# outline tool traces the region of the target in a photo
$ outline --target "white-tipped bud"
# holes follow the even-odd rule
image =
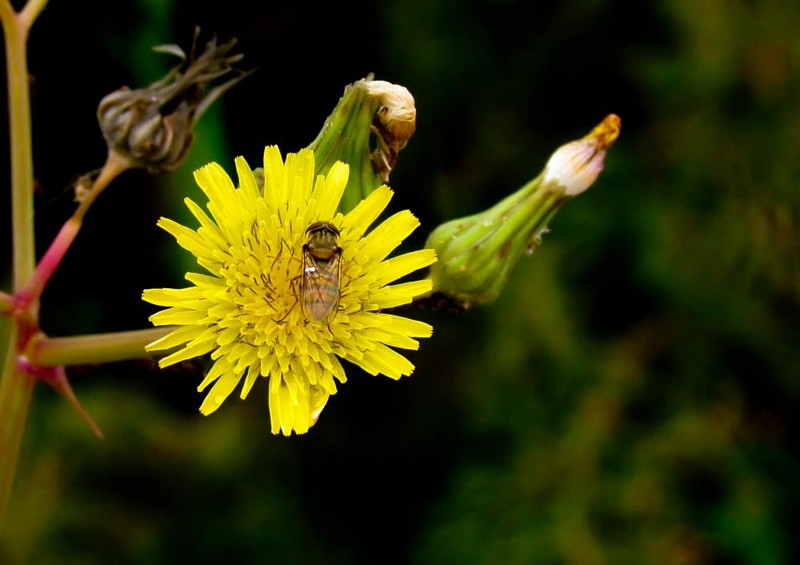
[[[339,211],[348,212],[380,185],[388,183],[390,174],[396,165],[400,151],[405,147],[416,128],[416,111],[414,99],[408,89],[400,85],[381,80],[375,80],[371,72],[368,76],[347,86],[342,97],[326,121],[320,134],[309,146],[319,157],[317,164],[317,174],[325,174],[337,160],[350,165],[349,181],[339,206]]]
[[[403,86],[379,80],[373,80],[366,83],[369,95],[380,99],[381,103],[377,116],[385,128],[399,145],[404,146],[415,130],[416,124],[416,111],[414,99],[408,89]]]
[[[564,145],[555,151],[542,173],[512,194],[480,213],[446,222],[432,231],[425,246],[436,251],[438,259],[431,267],[430,274],[434,294],[445,297],[462,309],[494,301],[503,289],[517,260],[526,253],[530,254],[541,242],[542,235],[547,232],[548,223],[565,203],[588,188],[597,178],[602,169],[606,152],[620,133],[620,118],[611,113],[584,138]]]
[[[543,183],[555,183],[566,188],[565,195],[570,196],[575,196],[583,192],[593,184],[603,169],[605,157],[608,149],[619,135],[621,124],[620,118],[614,114],[610,114],[584,138],[566,144],[557,149],[546,164]]]

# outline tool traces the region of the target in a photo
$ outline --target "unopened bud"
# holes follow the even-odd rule
[[[439,260],[431,266],[430,276],[433,283],[433,292],[448,298],[461,308],[490,303],[498,297],[518,259],[539,245],[549,223],[564,203],[585,190],[594,182],[601,171],[607,151],[620,132],[620,119],[612,113],[584,139],[563,145],[551,157],[542,173],[519,190],[484,212],[441,224],[430,235],[425,246],[436,251]]]
[[[317,157],[317,174],[326,174],[336,161],[341,161],[350,165],[350,176],[340,204],[340,211],[347,212],[379,186],[388,182],[390,173],[396,165],[400,150],[404,148],[416,128],[416,111],[413,97],[405,87],[384,81],[377,81],[370,75],[365,78],[347,86],[342,96],[317,137],[309,146]]]
[[[180,56],[182,63],[161,79],[145,88],[133,90],[125,86],[102,98],[97,113],[100,126],[110,150],[127,159],[131,167],[144,168],[153,173],[165,173],[174,170],[186,157],[194,139],[194,126],[202,114],[214,100],[250,73],[235,70],[232,65],[240,60],[242,55],[231,55],[230,51],[236,43],[235,39],[219,46],[214,38],[196,58],[193,45],[189,57],[176,45],[159,46],[155,50]]]
[[[367,81],[366,85],[368,93],[380,103],[372,123],[372,130],[378,145],[371,155],[374,167],[384,183],[388,182],[391,170],[395,167],[400,149],[404,148],[416,129],[416,111],[414,99],[411,94],[405,87],[384,81]]]
[[[620,118],[614,114],[610,114],[584,138],[563,145],[551,156],[545,168],[544,175],[544,183],[554,182],[566,188],[566,196],[576,196],[589,188],[595,181],[603,169],[605,157],[608,149],[619,135],[621,124]]]

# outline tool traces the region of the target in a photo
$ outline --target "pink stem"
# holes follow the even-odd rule
[[[13,300],[13,312],[17,314],[27,312],[31,305],[41,296],[42,292],[74,241],[82,226],[83,217],[91,204],[102,191],[113,179],[130,166],[130,162],[113,151],[109,151],[108,157],[98,176],[93,183],[91,188],[83,197],[74,213],[65,223],[53,241],[42,259],[38,263],[34,272],[26,285],[15,293]]]

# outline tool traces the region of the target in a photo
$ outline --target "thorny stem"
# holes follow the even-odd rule
[[[1,0],[0,5],[0,18],[5,40],[10,138],[11,192],[11,204],[13,243],[13,289],[18,290],[27,282],[35,268],[35,253],[33,219],[33,171],[29,81],[26,53],[28,33],[34,21],[47,4],[47,0],[30,0],[18,15],[8,0]],[[23,327],[23,321],[19,320],[11,326],[0,384],[0,528],[4,522],[26,420],[34,387],[35,379],[17,368],[16,352],[29,337]]]

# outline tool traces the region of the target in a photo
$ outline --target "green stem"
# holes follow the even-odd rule
[[[33,23],[48,3],[48,0],[29,0],[20,12],[18,18],[21,26],[26,29],[30,29]]]
[[[158,328],[92,335],[53,338],[42,336],[37,338],[30,348],[29,361],[37,367],[53,367],[67,365],[103,363],[139,358],[151,357],[145,350],[146,345],[164,336],[176,328],[167,326]]]
[[[14,304],[12,296],[2,292],[0,292],[0,315],[10,315],[13,309]]]
[[[5,36],[11,148],[12,216],[13,244],[13,265],[14,289],[20,288],[25,284],[35,268],[35,253],[33,231],[33,175],[29,80],[26,55],[26,46],[30,22],[17,16],[7,2],[3,2],[0,15]]]
[[[35,253],[33,215],[33,172],[29,80],[26,53],[28,33],[33,22],[45,7],[47,0],[31,0],[18,16],[8,0],[1,0],[0,5],[0,22],[3,28],[5,42],[9,115],[11,180],[11,202],[13,245],[13,286],[15,291],[23,287],[35,270]],[[30,336],[22,320],[18,319],[11,327],[0,385],[0,528],[4,522],[35,380],[17,368],[17,351],[24,347]],[[32,305],[26,324],[37,317],[37,305]]]
[[[19,338],[16,326],[12,326],[8,350],[3,368],[2,379],[0,383],[0,531],[2,531],[15,474],[23,433],[33,391],[35,379],[23,372],[17,370],[16,359],[14,352]]]

